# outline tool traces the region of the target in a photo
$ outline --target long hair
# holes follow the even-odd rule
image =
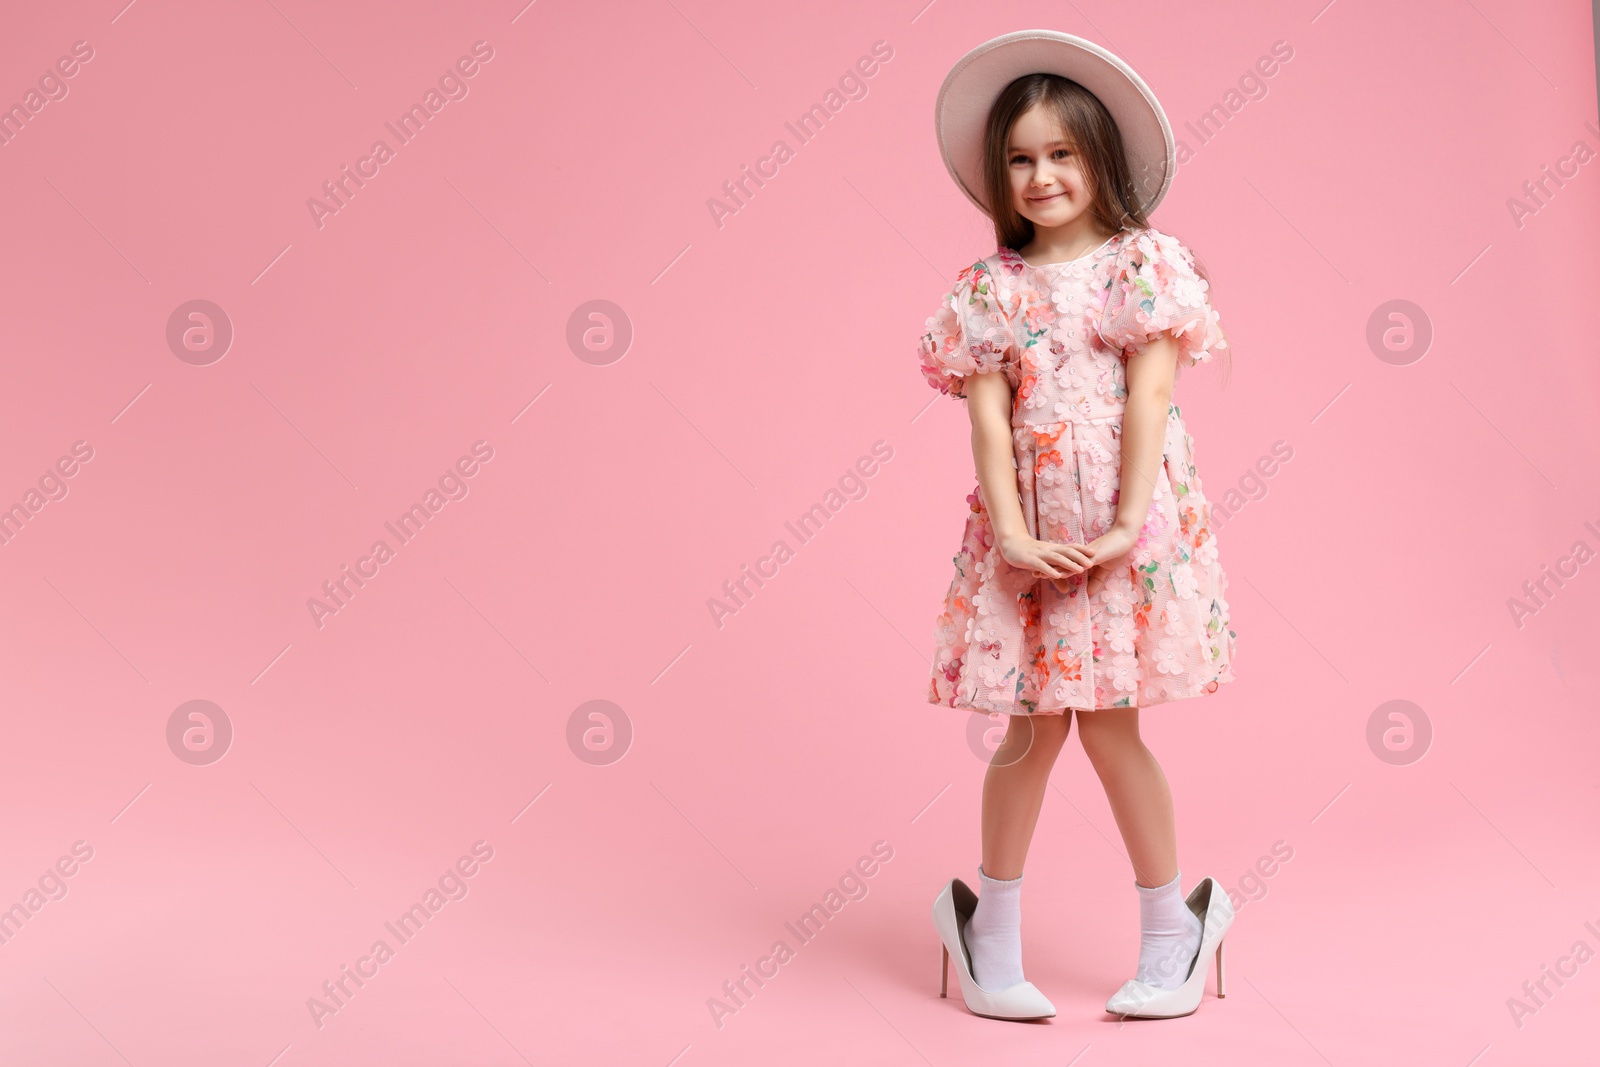
[[[1076,82],[1056,74],[1032,73],[1013,80],[997,96],[988,113],[983,150],[983,183],[998,246],[1018,251],[1035,237],[1035,225],[1017,211],[1014,205],[1007,145],[1016,121],[1033,107],[1040,106],[1055,119],[1079,160],[1089,186],[1089,213],[1103,230],[1143,229],[1150,226],[1134,185],[1119,127],[1098,97]],[[1197,275],[1207,283],[1208,295],[1215,293],[1214,285],[1198,254],[1190,247]],[[1232,338],[1223,350],[1224,382],[1231,368]]]

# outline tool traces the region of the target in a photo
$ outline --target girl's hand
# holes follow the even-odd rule
[[[998,539],[997,546],[1002,556],[1013,567],[1030,570],[1043,577],[1057,580],[1058,589],[1062,578],[1085,571],[1094,562],[1084,545],[1042,541],[1024,534]]]
[[[1107,532],[1091,541],[1086,547],[1095,567],[1090,575],[1088,592],[1090,596],[1097,594],[1102,586],[1108,569],[1128,554],[1137,542],[1139,531],[1122,525],[1114,524]]]

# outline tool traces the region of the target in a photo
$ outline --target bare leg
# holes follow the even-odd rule
[[[1005,738],[993,757],[984,781],[982,805],[982,869],[990,878],[1008,880],[1020,877],[1041,808],[1051,770],[1070,730],[1071,712],[1061,714],[1011,715]]]
[[[1103,786],[1130,859],[1139,886],[1156,887],[1169,883],[1178,873],[1174,810],[1169,785],[1160,765],[1139,737],[1138,708],[1118,708],[1091,712],[1077,711],[1081,742]]]

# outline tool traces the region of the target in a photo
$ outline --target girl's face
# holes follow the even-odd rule
[[[1037,104],[1018,118],[1009,137],[1007,155],[1014,209],[1021,215],[1041,228],[1055,228],[1074,221],[1089,209],[1091,188],[1087,173],[1080,165],[1080,157],[1053,115]]]

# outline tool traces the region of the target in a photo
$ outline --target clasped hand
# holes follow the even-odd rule
[[[1089,570],[1089,594],[1095,595],[1104,581],[1106,569],[1128,553],[1136,545],[1138,532],[1125,526],[1114,524],[1107,532],[1086,544],[1043,541],[1024,534],[1002,539],[997,543],[1001,555],[1011,566],[1032,571],[1042,577],[1051,579],[1059,591],[1065,591],[1065,582],[1071,576]]]

